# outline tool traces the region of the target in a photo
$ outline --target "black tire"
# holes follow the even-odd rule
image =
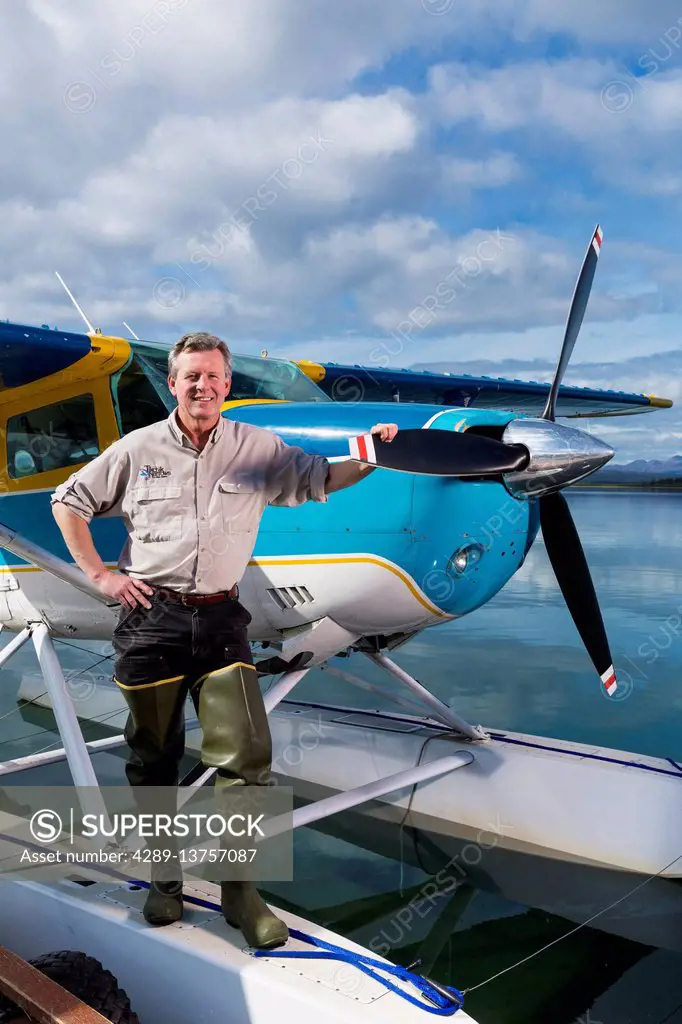
[[[120,988],[116,979],[98,960],[81,952],[68,950],[44,954],[28,962],[56,982],[87,1005],[96,1010],[112,1024],[140,1024],[137,1014],[131,1010],[129,998],[124,990]],[[9,1000],[0,995],[0,1024],[8,1024],[22,1014],[19,1008]]]

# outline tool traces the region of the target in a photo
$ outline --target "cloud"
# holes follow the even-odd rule
[[[418,131],[416,121],[399,94],[368,97],[353,95],[336,102],[285,100],[261,106],[256,112],[222,117],[169,117],[154,127],[135,153],[121,164],[92,176],[77,199],[69,199],[55,210],[58,219],[70,223],[93,244],[154,244],[156,259],[164,259],[166,243],[187,226],[202,223],[219,228],[222,216],[237,216],[240,225],[256,224],[266,211],[279,216],[286,205],[293,217],[303,202],[308,204],[345,202],[372,183],[372,163],[412,149]],[[285,198],[278,211],[274,208],[279,198]]]
[[[498,43],[499,36],[510,37],[518,43],[527,43],[558,35],[570,37],[572,42],[585,47],[605,45],[611,48],[629,48],[636,52],[644,50],[679,23],[681,13],[677,0],[659,0],[654,8],[645,0],[601,0],[600,4],[589,0],[575,0],[570,4],[556,4],[549,0],[460,0],[452,9],[451,18],[457,23],[460,34],[469,42],[474,38],[480,49]]]
[[[658,0],[655,9],[645,0],[602,0],[597,5],[590,0],[575,0],[569,5],[557,5],[548,0],[526,0],[522,3],[514,5],[513,25],[515,33],[521,38],[526,38],[532,33],[541,32],[545,34],[566,33],[584,42],[608,44],[613,47],[627,45],[636,48],[645,47],[679,21],[681,12],[676,0]]]
[[[508,184],[521,176],[522,170],[518,158],[512,153],[496,152],[483,159],[468,159],[452,157],[443,159],[443,174],[445,186],[467,186],[471,188],[497,188]]]
[[[322,94],[346,85],[366,69],[381,67],[393,54],[410,45],[435,46],[457,26],[426,16],[422,7],[411,0],[347,0],[343,7],[331,8],[311,0],[262,0],[257,6],[236,0],[101,0],[94,18],[88,0],[73,0],[66,6],[56,6],[48,0],[29,0],[30,20],[23,21],[27,30],[47,36],[65,73],[64,88],[77,77],[92,82],[102,103],[143,83],[151,83],[160,90],[152,100],[157,110],[177,100],[209,112],[221,111],[227,105],[246,106],[291,95]]]
[[[449,125],[475,125],[477,129],[509,142],[510,133],[522,133],[547,150],[548,137],[571,162],[580,161],[595,177],[624,189],[643,194],[679,195],[682,179],[675,169],[679,145],[678,134],[682,119],[679,97],[682,86],[682,67],[667,67],[652,59],[653,72],[636,77],[616,61],[574,58],[551,61],[538,60],[518,62],[495,68],[461,62],[442,64],[430,68],[432,114],[436,120]]]
[[[682,119],[678,101],[681,69],[671,68],[648,80],[644,76],[640,83],[628,76],[625,69],[612,60],[574,58],[554,61],[526,61],[493,68],[455,62],[431,67],[429,77],[436,108],[442,119],[451,122],[473,119],[490,131],[508,131],[527,127],[540,132],[550,127],[580,141],[595,143],[605,148],[615,138],[623,138],[634,127],[653,133],[671,133]],[[627,84],[633,93],[632,97],[623,98],[623,116],[619,116],[617,96],[608,92],[608,84]],[[638,102],[634,103],[634,92],[639,91]],[[614,109],[608,109],[611,99]]]

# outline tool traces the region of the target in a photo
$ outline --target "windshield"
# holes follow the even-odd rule
[[[330,398],[293,363],[277,359],[232,355],[233,366],[232,385],[227,400],[270,399],[297,402],[328,402]],[[131,347],[149,372],[156,387],[162,386],[167,394],[168,358],[168,347],[133,341]]]

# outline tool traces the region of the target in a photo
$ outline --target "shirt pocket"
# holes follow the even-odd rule
[[[148,543],[180,540],[183,535],[183,508],[178,504],[183,492],[180,486],[156,485],[134,488],[130,495],[129,512],[135,539],[144,543]]]
[[[218,480],[218,498],[220,509],[220,517],[224,531],[228,533],[253,533],[257,531],[265,504],[265,494],[264,487],[259,485],[257,481],[246,479],[226,479]]]

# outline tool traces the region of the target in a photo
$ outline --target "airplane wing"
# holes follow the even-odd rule
[[[301,360],[295,364],[334,401],[403,402],[511,410],[541,416],[551,385],[544,383],[472,375],[364,367],[330,363],[322,364]],[[72,366],[97,346],[97,339],[85,334],[0,321],[0,391],[28,384]],[[569,418],[626,415],[672,407],[672,401],[651,395],[562,385],[559,391],[556,415]]]
[[[541,416],[551,385],[547,383],[461,374],[378,368],[301,360],[296,364],[335,401],[412,402],[453,406],[504,409]],[[673,406],[671,400],[650,395],[561,385],[558,396],[556,416],[571,418],[616,416],[648,412]]]

